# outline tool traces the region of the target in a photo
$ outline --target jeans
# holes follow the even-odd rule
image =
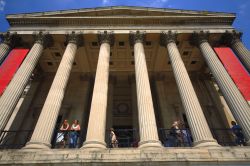
[[[77,131],[71,131],[70,134],[70,141],[69,148],[76,148],[77,145],[78,135]]]

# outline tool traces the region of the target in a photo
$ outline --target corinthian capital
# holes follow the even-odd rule
[[[66,34],[66,43],[73,43],[77,45],[79,47],[83,45],[84,44],[84,40],[83,39],[82,34],[78,33],[78,34],[73,31],[72,32],[71,34]]]
[[[229,46],[235,43],[236,42],[241,41],[241,39],[242,33],[240,32],[238,32],[234,30],[231,32],[227,31],[222,35],[221,39],[221,43],[226,45],[230,45]]]
[[[167,31],[169,32],[162,32],[160,36],[160,45],[165,46],[169,43],[174,42],[176,42],[177,38],[177,34],[171,31]]]
[[[47,32],[41,32],[41,31],[38,33],[34,33],[33,36],[36,44],[37,43],[42,44],[45,48],[49,47],[53,45],[53,39],[51,35]]]
[[[146,33],[144,32],[137,31],[135,32],[130,32],[129,39],[131,47],[132,46],[136,43],[144,43],[146,35]]]
[[[112,47],[114,44],[114,40],[115,40],[113,32],[109,32],[105,31],[103,32],[99,32],[97,38],[98,36],[98,40],[99,44],[105,43],[109,43]]]
[[[20,36],[18,36],[16,32],[12,33],[8,32],[6,33],[0,35],[0,36],[3,42],[4,43],[10,46],[11,47],[15,47],[15,46],[20,44],[21,39]]]
[[[194,31],[194,32],[191,37],[190,44],[197,46],[199,46],[201,43],[206,42],[207,42],[209,38],[209,34],[208,30],[207,32],[202,31],[198,32]]]

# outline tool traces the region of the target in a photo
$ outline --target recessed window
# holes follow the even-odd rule
[[[131,65],[134,65],[134,61],[131,61]]]
[[[110,56],[112,56],[112,52],[110,52]]]
[[[131,55],[134,56],[134,51],[132,51]]]
[[[191,64],[196,64],[198,62],[196,61],[191,61]]]
[[[77,66],[76,62],[73,62],[74,67],[76,64]]]
[[[151,44],[151,41],[146,41],[146,46],[151,46],[152,42]]]
[[[119,42],[119,46],[125,46],[125,42],[121,41]]]
[[[55,52],[54,55],[57,57],[61,57],[61,54],[59,52]]]
[[[98,43],[96,42],[92,42],[92,46],[97,47],[98,45]]]
[[[52,66],[54,64],[51,62],[47,62],[48,67],[49,66]]]
[[[113,62],[111,61],[108,63],[111,65],[113,65]]]
[[[183,54],[185,56],[186,56],[190,53],[188,51],[184,51]]]

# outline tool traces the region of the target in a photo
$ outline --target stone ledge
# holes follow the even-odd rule
[[[95,165],[95,166],[102,165],[124,165],[122,166],[134,164],[143,165],[176,165],[238,165],[250,165],[250,148],[246,147],[222,147],[214,149],[209,149],[201,148],[203,149],[193,148],[163,148],[159,150],[149,149],[126,148],[114,149],[107,149],[99,151],[90,151],[78,149],[61,149],[39,150],[4,150],[0,151],[0,165],[11,165],[15,166],[20,165],[46,165],[53,166],[72,165],[76,166]]]

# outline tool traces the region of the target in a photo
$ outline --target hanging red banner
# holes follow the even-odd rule
[[[9,54],[0,67],[0,94],[1,96],[5,89],[6,88],[13,77],[15,73],[18,69],[22,62],[26,56],[29,50],[30,49],[13,49]]]
[[[229,74],[244,97],[247,101],[250,101],[250,76],[248,72],[240,61],[231,49],[227,47],[218,48],[214,48],[214,49],[218,56],[221,61]]]

